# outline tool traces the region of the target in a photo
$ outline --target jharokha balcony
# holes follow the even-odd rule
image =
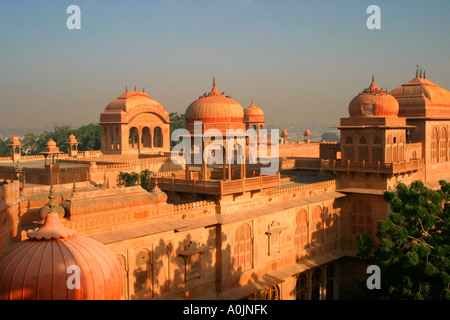
[[[280,174],[266,175],[260,175],[256,177],[243,178],[234,180],[202,180],[178,178],[172,177],[168,178],[162,177],[154,178],[150,178],[150,185],[154,186],[157,178],[158,187],[162,190],[167,191],[186,192],[193,193],[215,195],[226,195],[272,188],[276,188],[280,186]]]
[[[369,173],[388,174],[392,175],[395,174],[399,174],[417,171],[424,167],[424,159],[416,159],[418,160],[413,160],[398,162],[390,163],[372,162],[358,161],[354,161],[346,160],[348,161],[336,160],[321,160],[321,169],[326,171],[341,172],[354,172]]]

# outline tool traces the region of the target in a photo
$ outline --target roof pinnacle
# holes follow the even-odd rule
[[[216,87],[216,84],[215,77],[213,77],[213,87]]]

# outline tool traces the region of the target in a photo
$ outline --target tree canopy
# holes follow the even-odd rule
[[[359,252],[357,257],[363,260],[369,265],[376,265],[380,267],[381,275],[381,290],[368,290],[363,283],[358,294],[359,298],[388,299],[450,299],[450,207],[449,203],[450,193],[450,184],[440,180],[441,190],[433,190],[428,188],[420,181],[415,181],[409,188],[403,183],[398,184],[396,192],[384,192],[384,199],[391,205],[392,213],[385,219],[378,222],[376,240],[364,234],[358,235]]]
[[[101,146],[100,137],[100,125],[93,123],[79,127],[76,129],[66,125],[60,126],[56,126],[53,131],[45,131],[41,133],[32,132],[26,133],[21,141],[22,147],[22,155],[34,155],[42,153],[50,138],[54,140],[61,151],[65,152],[67,151],[67,147],[66,143],[71,133],[73,133],[79,143],[78,148],[79,151],[100,150]],[[10,143],[10,139],[0,138],[0,156],[10,156],[10,151],[8,144]]]

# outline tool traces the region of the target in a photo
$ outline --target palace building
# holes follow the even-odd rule
[[[218,90],[214,79],[211,91],[186,106],[186,141],[191,142],[185,151],[192,159],[201,152],[200,162],[176,164],[171,159],[169,114],[161,104],[144,92],[128,90],[106,106],[100,116],[101,150],[79,152],[75,135],[67,136],[67,152],[60,150],[50,140],[45,151],[39,156],[21,156],[21,142],[16,136],[11,142],[11,157],[0,159],[0,299],[268,299],[344,299],[356,280],[366,278],[365,267],[355,258],[357,251],[356,236],[362,232],[374,237],[378,220],[386,218],[391,209],[383,198],[383,191],[394,190],[399,182],[423,181],[428,187],[439,188],[438,180],[449,180],[450,156],[448,133],[450,126],[450,92],[433,83],[417,71],[414,78],[389,92],[378,87],[373,77],[369,86],[353,98],[349,96],[348,117],[339,120],[340,142],[313,142],[306,127],[303,141],[289,141],[288,131],[283,130],[278,139],[260,140],[260,134],[265,127],[264,102],[245,107]],[[149,169],[148,186],[118,187],[116,181],[121,172],[141,172]],[[266,146],[269,152],[250,163],[252,144],[240,133],[252,128],[258,133],[256,151]],[[82,270],[79,288],[67,288],[68,265],[79,266]],[[276,173],[264,174],[268,159],[279,163]],[[225,134],[221,141],[210,136],[211,129]],[[214,157],[218,160],[232,158],[241,162],[208,161]],[[226,129],[235,129],[236,136],[225,137]],[[37,282],[52,278],[41,288]],[[201,131],[194,131],[199,122]],[[278,147],[278,156],[271,151]],[[92,291],[98,287],[108,290]]]

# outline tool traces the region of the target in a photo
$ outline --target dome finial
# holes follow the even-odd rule
[[[419,77],[422,78],[422,69],[420,69]]]
[[[426,74],[424,69],[423,74],[423,78],[426,79]]]
[[[50,190],[48,197],[49,200],[48,204],[47,204],[50,210],[49,213],[55,213],[54,209],[57,204],[54,200],[55,198],[53,185],[51,185]]]
[[[418,78],[419,74],[419,65],[416,65],[417,69],[416,70],[416,78]]]
[[[374,74],[372,74],[372,83],[374,83]]]
[[[216,87],[216,84],[215,77],[213,77],[213,87]]]
[[[126,92],[128,92],[128,89],[126,85]]]

